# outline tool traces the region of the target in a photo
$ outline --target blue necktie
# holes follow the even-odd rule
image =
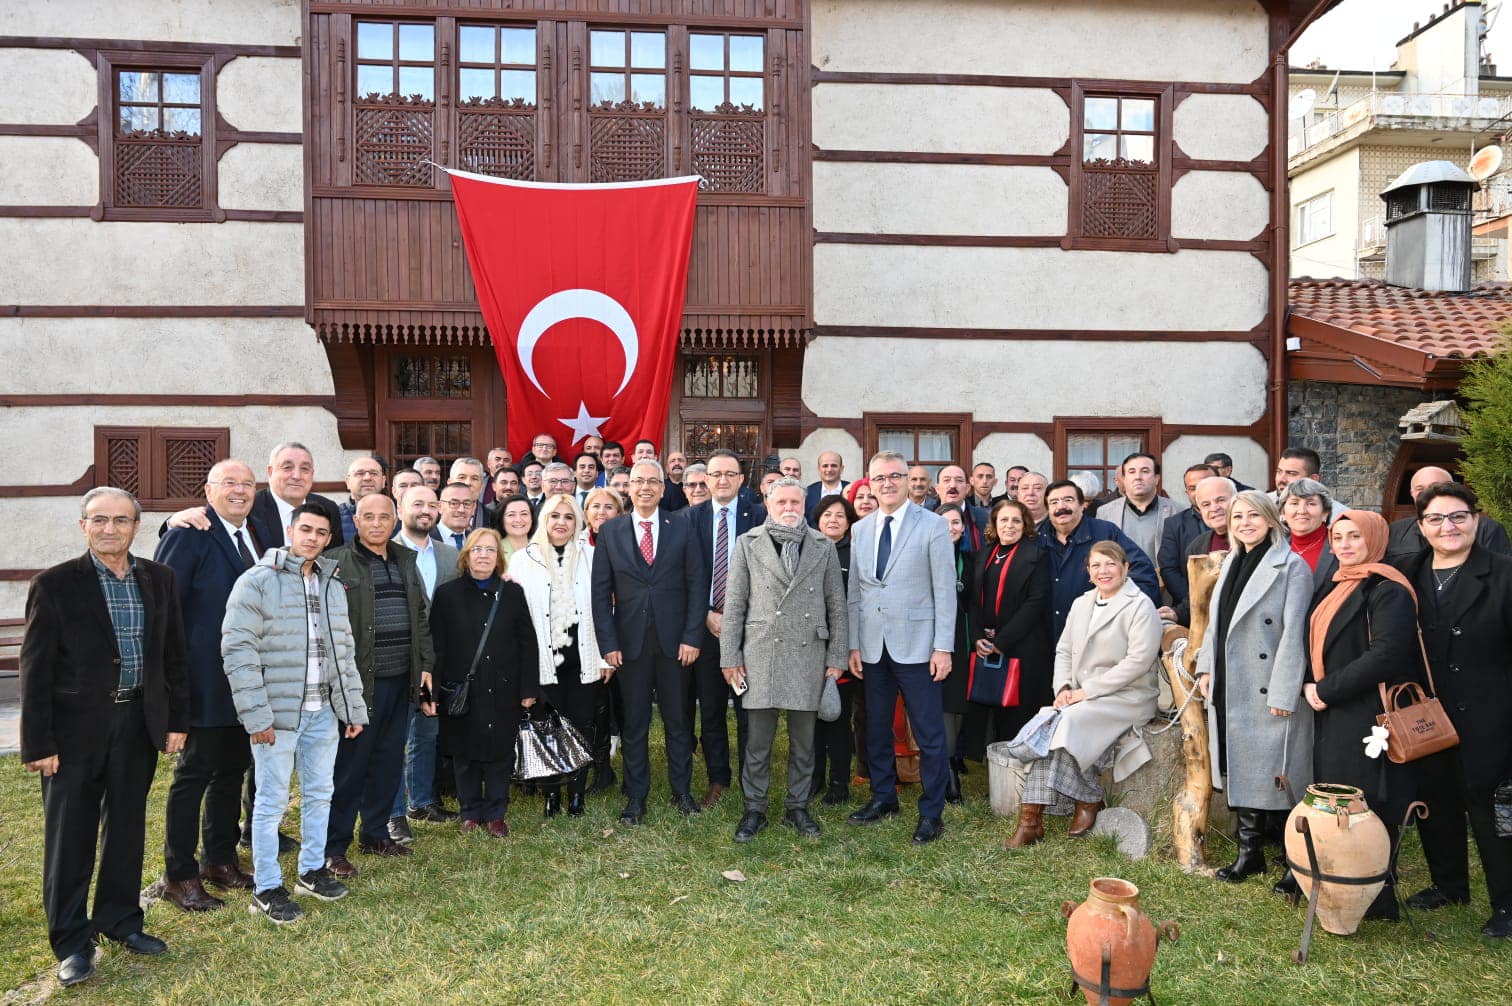
[[[892,544],[891,524],[893,517],[889,515],[883,517],[883,527],[880,534],[877,555],[875,575],[880,579],[885,571],[890,555]]]
[[[454,545],[459,551],[462,549],[465,536],[463,533],[453,533]]]

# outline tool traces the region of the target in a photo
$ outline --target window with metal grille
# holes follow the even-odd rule
[[[229,429],[217,428],[95,427],[95,484],[116,486],[136,496],[144,509],[162,511],[178,510],[204,502],[203,488],[211,466],[229,455]]]

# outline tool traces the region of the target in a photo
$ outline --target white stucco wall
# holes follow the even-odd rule
[[[253,394],[330,395],[334,390],[326,357],[312,329],[300,318],[243,319],[225,318],[0,318],[0,394]]]
[[[792,455],[798,457],[802,465],[803,481],[807,484],[818,479],[818,456],[825,451],[835,451],[840,454],[843,465],[842,480],[851,481],[863,476],[865,469],[865,461],[862,445],[850,434],[842,430],[827,428],[821,428],[808,435],[795,451],[780,451],[783,456]]]
[[[1262,237],[1269,223],[1270,195],[1253,175],[1236,172],[1193,171],[1183,175],[1172,188],[1172,235],[1177,238],[1251,240]]]
[[[99,202],[99,159],[88,146],[78,139],[69,137],[40,137],[0,136],[0,205],[53,205],[92,206]]]
[[[1193,94],[1178,104],[1173,115],[1172,134],[1175,141],[1189,157],[1202,159],[1249,161],[1260,155],[1268,144],[1268,119],[1264,107],[1252,97],[1245,95],[1211,94]]]
[[[973,464],[983,461],[991,462],[995,467],[999,481],[996,492],[1001,493],[1005,488],[1003,482],[1008,468],[1017,465],[1021,465],[1033,471],[1049,473],[1053,466],[1053,449],[1042,438],[1031,434],[1006,434],[991,434],[983,438],[969,460]]]
[[[1292,248],[1290,254],[1291,276],[1334,277],[1354,278],[1360,274],[1356,256],[1362,216],[1362,149],[1353,147],[1325,159],[1314,160],[1292,178],[1289,185]],[[1333,234],[1297,247],[1296,209],[1300,204],[1331,191]],[[1384,215],[1384,202],[1374,198],[1373,215]]]
[[[290,144],[261,144],[243,143],[231,148],[221,157],[218,167],[218,203],[223,209],[303,210],[303,154],[301,146]]]
[[[12,48],[0,48],[0,79],[6,83],[0,90],[0,122],[57,125],[74,124],[87,116],[98,103],[98,74],[95,66],[78,53],[73,51]],[[75,17],[72,28],[60,32],[7,30],[7,22],[16,14],[44,4],[13,2],[0,5],[0,35],[76,34],[79,26]]]
[[[820,70],[966,73],[1152,80],[1197,80],[1249,83],[1266,70],[1268,46],[1267,18],[1256,0],[1085,0],[1072,4],[1051,0],[950,0],[814,0],[812,16],[812,61]]]
[[[1264,448],[1252,439],[1237,437],[1231,438],[1200,435],[1183,435],[1173,441],[1162,457],[1164,489],[1174,499],[1186,500],[1181,475],[1188,466],[1201,463],[1207,454],[1217,452],[1228,453],[1234,460],[1234,477],[1247,485],[1269,489],[1272,485],[1270,464]]]
[[[822,149],[839,149],[1050,154],[1061,148],[1069,134],[1069,111],[1066,104],[1053,90],[939,85],[839,84],[817,84],[812,93],[814,143]]]
[[[904,338],[857,338],[819,335],[809,346],[804,359],[803,401],[818,417],[859,418],[865,412],[971,412],[978,421],[1048,422],[1057,416],[1159,416],[1171,424],[1247,425],[1259,419],[1265,410],[1266,365],[1262,354],[1248,343],[1204,343],[1012,341],[984,339],[941,341]],[[992,375],[982,380],[965,380],[962,375]]]
[[[818,325],[852,325],[926,327],[1248,331],[1263,320],[1268,296],[1266,268],[1245,252],[1186,251],[1175,254],[1141,254],[1032,248],[908,247],[821,244],[814,248],[815,320]]]
[[[225,120],[238,129],[252,131],[300,132],[302,128],[302,89],[301,60],[294,58],[240,56],[228,63],[217,76],[217,106]]]
[[[244,304],[281,305],[302,304],[304,298],[303,225],[241,222],[190,224],[94,221],[87,219],[0,219],[0,248],[27,250],[25,255],[0,255],[0,287],[6,302],[25,304]]]
[[[836,232],[983,235],[1001,234],[1040,235],[1064,234],[1067,223],[1068,189],[1059,175],[1050,168],[965,165],[877,164],[820,161],[813,166],[813,217],[816,230]],[[926,198],[928,192],[942,193],[941,198]]]
[[[0,35],[109,38],[257,44],[298,45],[301,26],[299,0],[110,0],[12,0],[0,5]]]

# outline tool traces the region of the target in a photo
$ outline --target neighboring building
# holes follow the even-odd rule
[[[1465,168],[1476,150],[1500,142],[1512,122],[1512,77],[1499,76],[1483,49],[1485,9],[1480,0],[1460,0],[1419,25],[1397,43],[1395,60],[1389,69],[1335,69],[1317,66],[1289,69],[1290,106],[1289,153],[1292,276],[1383,278],[1385,267],[1385,208],[1378,196],[1388,183],[1415,163],[1445,158]],[[1472,249],[1475,280],[1508,279],[1505,219],[1499,228],[1481,227]],[[1504,217],[1512,208],[1506,175],[1497,175],[1476,198],[1481,218]],[[1296,115],[1311,100],[1311,112]],[[1364,17],[1366,5],[1355,5]]]
[[[769,453],[840,451],[853,474],[872,450],[889,445],[924,463],[973,458],[1106,476],[1129,449],[1151,449],[1175,472],[1213,449],[1230,451],[1245,482],[1263,482],[1285,437],[1285,44],[1334,0],[1025,0],[418,0],[400,5],[372,0],[80,0],[0,7],[0,236],[0,436],[14,451],[0,478],[0,615],[19,612],[28,576],[78,548],[72,524],[80,491],[110,481],[138,491],[152,513],[137,544],[150,553],[158,514],[192,500],[210,460],[229,451],[259,465],[271,444],[292,435],[314,448],[321,488],[332,489],[352,451],[447,458],[504,441],[504,387],[473,295],[445,177],[426,161],[521,179],[590,182],[697,173],[703,176],[667,439],[695,457],[724,445],[752,464]]]

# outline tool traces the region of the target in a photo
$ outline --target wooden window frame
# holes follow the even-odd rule
[[[1071,84],[1071,118],[1068,228],[1061,247],[1066,250],[1098,250],[1173,253],[1180,249],[1172,235],[1171,210],[1173,139],[1174,84],[1130,81],[1107,82],[1074,80]],[[1085,103],[1087,97],[1152,98],[1156,103],[1155,153],[1156,163],[1156,234],[1154,238],[1083,236],[1083,206],[1086,195],[1086,172],[1083,166]]]
[[[587,74],[585,84],[591,109],[603,107],[600,102],[593,100],[593,75],[598,74],[619,73],[623,76],[625,91],[623,101],[613,103],[617,108],[629,103],[639,108],[644,104],[635,100],[633,92],[633,77],[638,71],[644,75],[657,74],[663,78],[663,101],[656,106],[661,113],[669,117],[672,109],[675,83],[675,73],[670,61],[671,42],[669,25],[629,25],[607,26],[589,21],[586,25],[588,36],[588,59],[583,71]],[[596,32],[616,32],[624,35],[624,63],[618,67],[593,63],[592,57],[592,35]],[[658,68],[638,68],[633,65],[634,34],[656,34],[662,37],[662,65]]]
[[[361,67],[388,64],[394,90],[380,94],[380,98],[396,95],[407,97],[400,89],[400,71],[404,68],[429,68],[431,72],[431,93],[423,99],[437,105],[439,93],[437,77],[440,63],[440,26],[435,19],[412,20],[385,14],[383,7],[374,7],[371,13],[352,17],[353,84],[354,99],[360,101],[372,92],[359,92],[357,88]],[[432,32],[432,58],[427,61],[402,59],[400,52],[400,29],[404,26],[427,27]],[[363,24],[391,26],[392,56],[387,60],[362,57],[360,49],[360,29]]]
[[[216,55],[212,52],[166,52],[147,49],[142,51],[100,50],[96,58],[98,92],[96,113],[99,156],[100,201],[92,217],[97,220],[156,222],[223,222],[226,214],[218,207],[217,174],[217,152]],[[132,70],[167,72],[195,72],[199,74],[201,120],[200,143],[201,201],[198,207],[142,207],[117,205],[115,179],[118,138],[117,73]]]
[[[947,461],[964,467],[962,457],[970,456],[975,446],[973,431],[973,416],[969,413],[864,413],[862,418],[865,453],[863,460],[863,471],[857,478],[865,477],[870,460],[879,450],[879,436],[881,429],[889,427],[912,427],[916,430],[921,427],[957,427],[957,456]],[[910,459],[908,464],[913,465],[915,460]],[[914,440],[917,446],[917,433]]]
[[[535,77],[534,97],[525,103],[531,108],[540,107],[540,76],[541,32],[537,22],[477,22],[460,20],[455,24],[457,58],[454,66],[456,103],[459,108],[469,107],[470,97],[464,97],[462,89],[462,74],[464,70],[490,70],[493,75],[495,93],[492,100],[506,107],[519,99],[503,96],[502,75],[504,71],[527,71]],[[464,60],[462,56],[461,36],[464,29],[487,29],[493,33],[494,53],[492,61],[488,63]],[[534,38],[534,55],[531,63],[525,64],[506,62],[503,58],[503,34],[504,30],[529,30]],[[483,97],[482,102],[486,107],[491,99]]]
[[[744,106],[732,104],[730,97],[730,83],[732,79],[753,79],[761,82],[761,104],[753,109],[753,113],[765,113],[769,103],[767,92],[768,74],[766,69],[768,40],[765,34],[757,31],[723,30],[688,27],[688,43],[689,59],[686,74],[687,79],[688,109],[690,114],[743,111]],[[718,70],[692,67],[692,37],[696,35],[721,37],[723,44],[723,66]],[[732,37],[754,38],[761,43],[761,67],[758,71],[731,70],[730,65],[730,41]],[[702,77],[718,76],[722,81],[723,101],[714,108],[698,109],[692,104],[692,81],[695,76]]]
[[[1058,417],[1053,418],[1053,482],[1068,478],[1068,443],[1070,435],[1083,433],[1103,435],[1121,433],[1137,434],[1144,437],[1144,450],[1158,458],[1163,455],[1163,420],[1158,417]],[[1114,487],[1110,484],[1103,488],[1111,492]],[[1113,466],[1116,471],[1116,461]]]
[[[170,512],[205,504],[203,492],[195,496],[170,496],[167,492],[167,443],[171,440],[214,440],[213,454],[216,461],[230,457],[230,435],[227,427],[130,427],[96,426],[94,430],[95,444],[95,485],[108,485],[109,467],[109,441],[135,439],[138,445],[138,502],[144,511]]]

